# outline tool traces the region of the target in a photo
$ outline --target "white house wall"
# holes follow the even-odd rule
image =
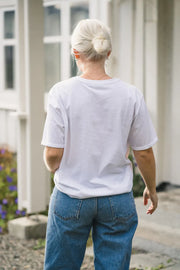
[[[18,203],[19,209],[26,208],[28,212],[44,211],[48,202],[47,200],[48,184],[45,175],[45,170],[42,158],[43,154],[43,150],[40,144],[43,129],[44,115],[44,68],[43,41],[43,8],[41,0],[33,0],[29,1],[25,0],[18,0],[17,7],[17,23],[24,26],[21,33],[18,36],[18,44],[25,44],[22,48],[18,46],[18,53],[19,59],[18,64],[18,94],[19,104],[17,113],[18,123]],[[21,95],[24,90],[25,94]]]
[[[172,137],[172,119],[171,110],[172,88],[172,78],[173,74],[172,65],[173,39],[173,20],[174,8],[173,4],[171,0],[159,0],[159,14],[158,39],[159,37],[158,46],[158,76],[159,80],[158,85],[159,96],[158,107],[158,112],[160,121],[158,126],[159,134],[160,139],[158,143],[159,147],[159,164],[160,178],[164,181],[168,181],[173,178],[172,167],[173,158],[172,155],[172,146],[173,142]]]
[[[158,0],[145,0],[144,3],[144,60],[144,95],[145,99],[150,115],[158,136],[159,137],[158,127],[159,125],[158,99],[159,98],[158,81],[158,51]],[[159,149],[159,144],[154,145],[154,150],[157,166],[159,169],[159,155],[158,157]],[[157,168],[157,184],[161,182],[161,172]]]
[[[168,140],[172,140],[172,153],[170,158],[172,161],[172,168],[171,172],[173,176],[172,179],[174,183],[179,184],[180,184],[179,162],[180,146],[180,2],[179,0],[175,0],[174,3],[174,19],[173,24],[174,22],[173,35],[173,45],[172,66],[172,71],[173,69],[172,78],[172,82],[171,103],[171,122],[172,135],[170,139]],[[170,123],[167,123],[167,129],[169,124]]]
[[[144,31],[145,31],[144,26],[144,0],[138,0],[134,6],[134,32],[134,66],[133,70],[134,76],[133,83],[144,93],[145,80],[144,75],[144,69],[145,65],[144,60],[144,41],[145,43],[144,36],[145,38]]]
[[[152,119],[156,129],[157,131],[158,125],[158,110],[157,106],[158,100],[158,76],[157,72],[158,66],[157,58],[158,48],[158,32],[157,34],[158,26],[158,19],[157,15],[158,11],[157,6],[157,0],[147,0],[145,6],[145,26],[144,24],[145,29],[144,34],[145,34],[144,51],[145,51],[144,56],[144,60],[145,64],[144,69],[145,83],[144,88],[145,86],[145,94],[144,92],[146,103],[151,114]]]
[[[159,122],[158,126],[159,140],[158,144],[159,146],[158,155],[159,165],[158,169],[160,180],[173,183],[174,184],[180,185],[179,166],[179,153],[180,145],[179,141],[180,135],[180,78],[179,74],[180,68],[180,58],[179,54],[180,42],[180,34],[179,30],[180,24],[180,2],[177,0],[174,1],[170,0],[159,0],[159,12],[158,47],[158,98],[158,108]]]
[[[17,150],[17,120],[15,116],[14,115],[14,111],[9,110],[5,109],[0,109],[0,146],[2,147],[6,147],[10,148],[11,151],[16,152]]]
[[[130,83],[134,84],[144,93],[144,52],[144,13],[144,0],[140,0],[136,1],[129,0],[123,1],[115,0],[111,2],[112,8],[110,21],[110,25],[112,29],[113,47],[112,58],[112,66],[111,68],[113,75],[118,77]]]
[[[125,1],[118,1],[119,3],[116,7],[118,10],[119,15],[116,17],[117,25],[115,26],[117,30],[113,37],[114,39],[114,43],[118,41],[118,48],[116,52],[117,66],[117,68],[115,72],[116,76],[120,77],[121,79],[131,83],[133,83],[133,62],[134,58],[133,57],[134,53],[133,49],[134,43],[134,34],[133,36],[134,28],[134,13],[133,2],[132,0],[129,0]],[[116,36],[117,34],[117,36],[119,40],[117,40]]]

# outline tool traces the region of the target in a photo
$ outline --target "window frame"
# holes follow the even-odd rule
[[[18,47],[17,40],[18,36],[17,21],[17,14],[16,5],[14,0],[6,0],[0,4],[0,25],[2,25],[2,29],[0,29],[0,41],[2,40],[0,47],[0,66],[3,67],[0,73],[0,109],[17,110],[18,104],[17,86],[18,60]],[[71,76],[70,47],[71,34],[70,31],[70,7],[75,6],[87,5],[89,9],[89,15],[90,13],[90,0],[44,0],[42,4],[44,8],[46,6],[59,5],[61,8],[61,36],[44,37],[43,39],[44,43],[60,43],[61,47],[60,57],[59,61],[60,69],[60,80],[64,80],[69,78]],[[14,46],[14,89],[5,89],[5,56],[4,49],[5,45],[10,45]],[[15,37],[12,39],[6,39],[5,41],[4,34],[4,11],[14,11],[15,16],[14,20],[15,28]],[[47,102],[47,92],[45,92],[45,109]],[[63,66],[64,62],[67,64]],[[69,61],[66,60],[69,59]]]
[[[70,60],[68,62],[67,59],[70,59],[70,42],[71,38],[70,27],[70,9],[72,6],[76,6],[80,5],[85,4],[89,7],[89,1],[87,0],[79,0],[81,1],[73,0],[68,0],[70,1],[64,0],[59,1],[57,0],[44,0],[44,2],[43,6],[45,7],[50,6],[57,5],[60,7],[61,11],[60,26],[61,24],[61,35],[57,36],[44,37],[44,44],[51,43],[57,43],[57,42],[61,44],[61,53],[60,51],[61,58],[59,59],[60,63],[60,76],[61,80],[64,80],[70,77],[71,73]],[[67,63],[66,64],[63,68],[63,63]]]
[[[60,27],[61,27],[60,31],[60,35],[52,36],[45,36],[43,37],[43,41],[44,45],[47,44],[59,44],[60,46],[60,50],[59,55],[62,56],[62,40],[63,42],[62,34],[62,12],[61,10],[60,21]],[[43,8],[56,5],[60,2],[58,1],[48,1],[47,3],[47,1],[43,3]],[[61,81],[61,56],[59,60],[60,72],[59,77]]]
[[[16,81],[17,67],[17,24],[16,22],[17,18],[16,11],[16,7],[17,6],[13,5],[8,6],[8,2],[6,6],[0,5],[0,25],[2,25],[1,29],[0,30],[0,66],[2,67],[2,71],[0,73],[0,109],[8,109],[13,110],[17,109],[17,85]],[[12,88],[5,88],[5,59],[5,47],[7,46],[13,46],[14,48],[14,87]],[[14,38],[10,39],[8,39],[4,38],[4,13],[10,11],[14,11]]]
[[[60,67],[60,80],[64,80],[70,78],[71,76],[71,63],[70,59],[71,55],[70,48],[71,35],[70,28],[71,30],[70,23],[70,11],[71,7],[76,6],[87,5],[89,9],[89,15],[90,13],[90,5],[89,0],[78,0],[80,1],[74,0],[68,0],[70,1],[64,0],[60,0],[62,1],[56,0],[44,0],[43,5],[44,7],[57,5],[60,7],[61,11],[60,23],[61,27],[60,35],[56,36],[44,37],[43,42],[44,40],[44,44],[51,43],[56,43],[56,42],[60,43],[61,47],[60,57],[59,61]],[[48,92],[45,92],[45,98],[44,96],[45,104],[45,111],[47,107],[47,98]],[[67,64],[63,66],[63,63]],[[69,59],[69,61],[66,60]]]

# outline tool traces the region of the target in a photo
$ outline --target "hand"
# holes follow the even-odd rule
[[[144,190],[143,195],[144,201],[144,205],[147,205],[148,203],[148,199],[152,200],[151,201],[151,204],[148,209],[146,213],[148,214],[152,214],[156,209],[158,205],[158,199],[157,194],[156,192],[152,193],[150,193],[147,187]]]

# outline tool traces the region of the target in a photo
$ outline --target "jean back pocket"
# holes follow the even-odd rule
[[[126,193],[109,197],[109,201],[111,206],[112,215],[114,220],[117,219],[121,219],[121,221],[125,221],[129,219],[133,216],[137,214],[133,196],[132,192],[128,193]]]
[[[74,198],[72,198],[58,190],[57,189],[55,197],[54,210],[54,214],[60,218],[64,220],[78,220],[80,216],[80,211],[82,203],[82,200]]]

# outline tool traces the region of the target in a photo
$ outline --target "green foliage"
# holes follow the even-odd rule
[[[50,176],[51,184],[51,194],[53,190],[55,185],[54,182],[53,178],[54,180],[54,174],[52,172]]]
[[[133,172],[133,191],[134,197],[139,197],[143,195],[143,193],[145,186],[144,182],[139,172],[138,171],[136,162],[132,153],[130,153],[129,158],[132,164]]]
[[[88,238],[86,246],[88,247],[93,245],[92,234],[92,230],[91,230]]]
[[[45,239],[40,238],[40,239],[37,240],[37,244],[32,248],[35,250],[44,249],[45,247]]]
[[[8,221],[17,217],[25,215],[25,211],[22,211],[18,210],[17,205],[17,168],[15,155],[6,149],[0,149],[0,191],[1,189],[0,196],[0,233],[7,232],[7,225]]]
[[[150,270],[157,270],[164,269],[165,268],[164,264],[159,264],[158,266],[150,268],[152,269]]]

